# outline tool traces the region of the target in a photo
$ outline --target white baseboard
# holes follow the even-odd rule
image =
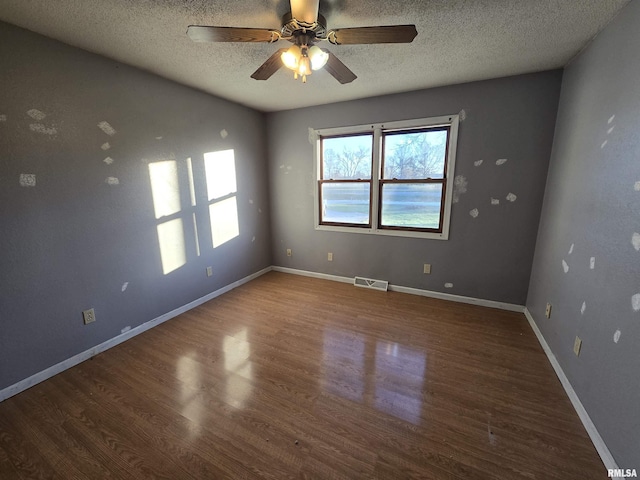
[[[493,308],[520,313],[524,313],[524,306],[495,301],[464,296],[420,289],[409,287],[389,285],[389,290],[394,291],[444,300]]]
[[[482,299],[420,289],[390,284],[388,288],[392,291],[440,299],[457,302],[482,306],[521,313],[524,313],[524,306]],[[271,267],[275,271],[292,274],[335,281],[343,283],[354,284],[354,278],[326,274],[277,266]]]
[[[0,390],[0,402],[58,374],[90,358],[150,329],[198,306],[271,271],[273,267],[268,267],[230,284],[169,312],[140,325],[100,344],[33,375],[15,384]]]
[[[354,279],[352,278],[327,274],[295,269],[284,267],[277,266],[273,266],[272,269],[274,271],[291,274],[334,281],[342,283],[353,283]]]
[[[554,370],[588,434],[603,462],[606,469],[619,469],[618,465],[612,455],[588,414],[557,360],[536,324],[529,310],[525,307],[524,313],[539,342],[548,358]]]

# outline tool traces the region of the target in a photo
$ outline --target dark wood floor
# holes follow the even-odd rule
[[[523,315],[397,293],[372,291],[338,283],[278,273],[271,273],[159,326],[7,400],[0,404],[0,478],[129,479],[307,478],[311,479],[408,478],[443,479],[606,479],[606,470]]]

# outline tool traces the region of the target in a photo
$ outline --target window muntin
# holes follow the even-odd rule
[[[376,124],[320,129],[315,131],[316,139],[315,169],[317,177],[315,201],[316,207],[315,229],[347,232],[437,239],[448,240],[453,193],[453,181],[459,120],[458,115],[446,116]],[[358,174],[334,173],[331,161],[326,166],[323,157],[324,146],[335,139],[345,137],[366,137],[371,139],[372,147],[371,178],[363,179]],[[344,204],[329,202],[323,206],[323,198],[328,199],[333,193],[334,199]],[[350,183],[342,187],[351,191],[351,195],[338,189],[340,182]],[[356,183],[364,183],[369,189],[362,185],[356,190]],[[350,206],[344,206],[345,200],[351,200]],[[369,210],[369,224],[364,214]],[[345,210],[350,212],[350,216],[344,216]],[[355,191],[360,192],[358,197],[353,195]]]

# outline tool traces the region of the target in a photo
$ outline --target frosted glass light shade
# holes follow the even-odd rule
[[[309,49],[308,53],[311,63],[311,67],[313,71],[318,70],[324,67],[328,60],[329,55],[325,52],[318,46],[313,46]]]
[[[282,53],[281,59],[285,67],[295,71],[298,67],[299,62],[301,57],[301,49],[296,45],[292,45],[288,50]]]

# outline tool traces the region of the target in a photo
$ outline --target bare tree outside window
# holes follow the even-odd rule
[[[323,165],[324,179],[345,180],[367,179],[371,178],[372,150],[371,137],[368,135],[364,137],[359,136],[349,137],[337,137],[324,140]]]
[[[447,134],[445,130],[437,130],[412,133],[394,133],[385,135],[384,179],[413,179],[442,178],[444,174]]]

